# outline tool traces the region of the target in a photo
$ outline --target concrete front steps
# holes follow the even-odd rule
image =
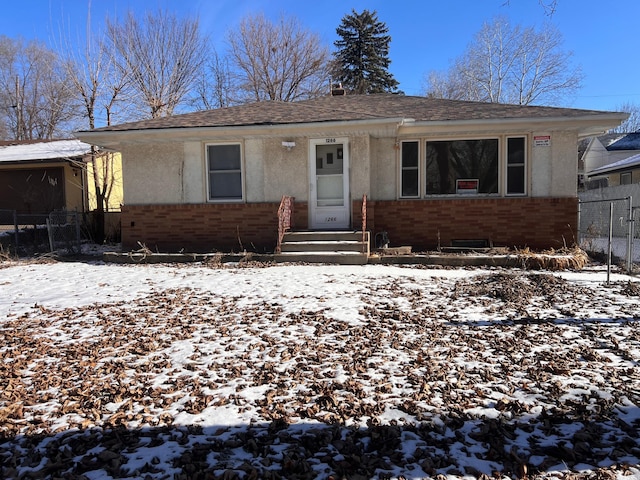
[[[281,253],[275,255],[275,261],[280,263],[289,262],[324,263],[355,265],[362,265],[368,262],[370,248],[369,243],[369,232],[365,232],[365,239],[364,243],[362,232],[352,231],[297,231],[286,233],[281,246]]]

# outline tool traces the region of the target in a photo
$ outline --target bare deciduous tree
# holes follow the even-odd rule
[[[263,14],[244,18],[241,22],[238,30],[230,32],[228,39],[230,47],[230,57],[240,77],[240,89],[244,94],[244,100],[254,101],[270,100],[293,101],[300,99],[315,97],[328,90],[328,70],[329,52],[327,47],[322,44],[318,36],[299,27],[299,22],[293,17],[281,17],[278,23],[271,23]]]
[[[105,124],[110,126],[112,114],[120,95],[129,84],[129,76],[116,69],[113,55],[103,40],[91,31],[90,7],[87,22],[87,33],[85,45],[74,48],[72,42],[62,42],[67,45],[62,49],[66,54],[64,65],[68,76],[72,84],[76,104],[86,120],[88,129],[96,128],[96,117],[104,113]],[[91,146],[91,165],[87,165],[87,170],[94,187],[96,207],[95,230],[95,240],[100,244],[104,239],[105,210],[108,210],[109,202],[114,186],[120,179],[116,178],[113,152],[99,152],[97,147]]]
[[[538,4],[542,7],[544,11],[548,16],[552,16],[555,12],[557,8],[558,2],[558,0],[538,0]],[[510,5],[510,0],[506,0],[504,4],[505,5]]]
[[[477,85],[472,84],[467,77],[455,74],[453,68],[446,72],[432,71],[428,73],[425,79],[425,85],[426,95],[434,98],[461,99],[473,98],[478,96]],[[471,95],[469,92],[473,92]]]
[[[33,41],[26,43],[21,39],[12,39],[0,35],[0,113],[9,136],[17,140],[50,139],[66,130],[65,125],[72,118],[71,99],[71,92],[69,80],[58,56],[39,42]]]
[[[629,101],[625,101],[615,109],[618,111],[624,112],[629,114],[629,118],[620,125],[611,131],[614,133],[631,133],[640,132],[640,104],[634,103]]]
[[[141,21],[130,11],[122,22],[107,19],[107,36],[116,53],[116,64],[122,75],[128,75],[136,95],[136,100],[143,106],[149,109],[150,118],[172,115],[177,106],[184,101],[191,90],[205,59],[207,43],[201,34],[198,19],[183,18],[163,11],[155,13],[147,12]]]
[[[192,103],[195,108],[199,110],[226,107],[235,103],[235,98],[238,96],[228,59],[221,56],[212,48],[208,57],[194,86],[195,97]]]
[[[511,26],[505,18],[497,18],[491,23],[485,23],[465,52],[454,63],[446,73],[432,72],[426,77],[425,94],[436,97],[499,103],[508,103],[524,105],[535,104],[559,104],[568,96],[573,94],[580,88],[582,77],[580,68],[571,66],[571,53],[561,51],[562,37],[558,30],[549,23],[538,32],[532,27]]]
[[[87,120],[87,126],[91,129],[96,128],[96,120],[104,114],[103,123],[110,125],[114,109],[121,95],[130,83],[130,75],[123,75],[115,69],[114,60],[105,44],[96,37],[89,35],[86,46],[83,50],[74,51],[71,47],[66,47],[67,56],[64,64],[75,95],[75,99]]]

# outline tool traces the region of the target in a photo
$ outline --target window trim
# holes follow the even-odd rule
[[[530,193],[530,164],[531,148],[530,135],[526,133],[519,134],[479,135],[460,136],[410,137],[399,139],[396,144],[397,158],[396,170],[397,174],[396,199],[410,199],[481,198],[529,197]],[[427,142],[446,141],[462,141],[465,140],[498,140],[498,189],[497,193],[461,194],[454,193],[448,194],[426,194],[426,187],[426,150]],[[509,138],[524,138],[524,193],[507,193],[508,169],[508,142]],[[418,153],[419,157],[418,170],[418,196],[402,196],[402,146],[403,142],[418,142]]]
[[[620,181],[619,185],[629,185],[633,183],[633,177],[632,172],[621,172],[620,174],[619,183]],[[629,180],[629,182],[628,183],[624,183],[623,180],[623,178],[628,178]]]
[[[504,180],[503,185],[505,197],[527,197],[529,191],[528,184],[529,174],[528,176],[529,160],[529,145],[528,136],[523,134],[524,135],[510,135],[504,136],[504,166],[503,170],[504,174]],[[508,193],[509,167],[508,157],[509,153],[508,148],[509,139],[514,139],[517,138],[524,138],[524,158],[522,164],[512,164],[512,166],[523,166],[523,173],[524,177],[523,180],[524,192],[512,193]]]
[[[418,199],[422,198],[423,188],[423,161],[422,156],[423,146],[423,139],[408,138],[400,141],[398,151],[398,173],[399,171],[397,186],[397,198],[402,199]],[[404,168],[402,162],[403,161],[402,154],[403,143],[417,143],[418,149],[418,158],[417,171],[418,175],[417,182],[417,195],[407,196],[403,195],[403,174]]]
[[[246,203],[245,188],[245,171],[244,150],[242,142],[210,142],[204,144],[204,158],[205,182],[206,190],[205,194],[207,203]],[[231,145],[235,145],[239,146],[240,154],[240,167],[239,171],[241,178],[240,177],[241,189],[241,197],[225,198],[211,198],[210,192],[211,194],[210,175],[211,173],[209,161],[209,146],[229,146]],[[236,172],[239,170],[235,169],[236,170],[228,170],[228,172]]]

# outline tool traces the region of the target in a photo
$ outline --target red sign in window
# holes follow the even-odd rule
[[[479,180],[477,179],[457,179],[456,182],[456,194],[477,194],[478,190]]]

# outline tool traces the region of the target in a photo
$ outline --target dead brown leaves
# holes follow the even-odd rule
[[[624,422],[621,407],[640,403],[637,365],[640,337],[637,322],[570,318],[566,312],[583,312],[582,304],[597,294],[545,273],[517,274],[500,271],[452,283],[435,278],[428,286],[407,278],[379,279],[359,286],[360,305],[351,318],[336,317],[331,308],[291,308],[286,299],[267,301],[235,297],[220,297],[188,288],[167,289],[131,302],[117,302],[57,310],[35,305],[30,313],[0,323],[0,451],[5,477],[36,468],[41,478],[101,471],[113,477],[160,477],[171,468],[180,470],[174,478],[318,478],[363,478],[421,471],[430,477],[455,476],[536,478],[563,461],[566,465],[612,463],[622,470],[628,458],[640,458],[638,425]],[[229,409],[247,422],[240,427],[220,426],[198,427],[212,410]],[[170,460],[154,456],[136,469],[130,468],[137,451],[161,446],[177,453]],[[628,312],[606,300],[606,294],[626,294],[624,284],[598,294],[601,307]],[[484,465],[480,470],[461,460],[467,456]]]

